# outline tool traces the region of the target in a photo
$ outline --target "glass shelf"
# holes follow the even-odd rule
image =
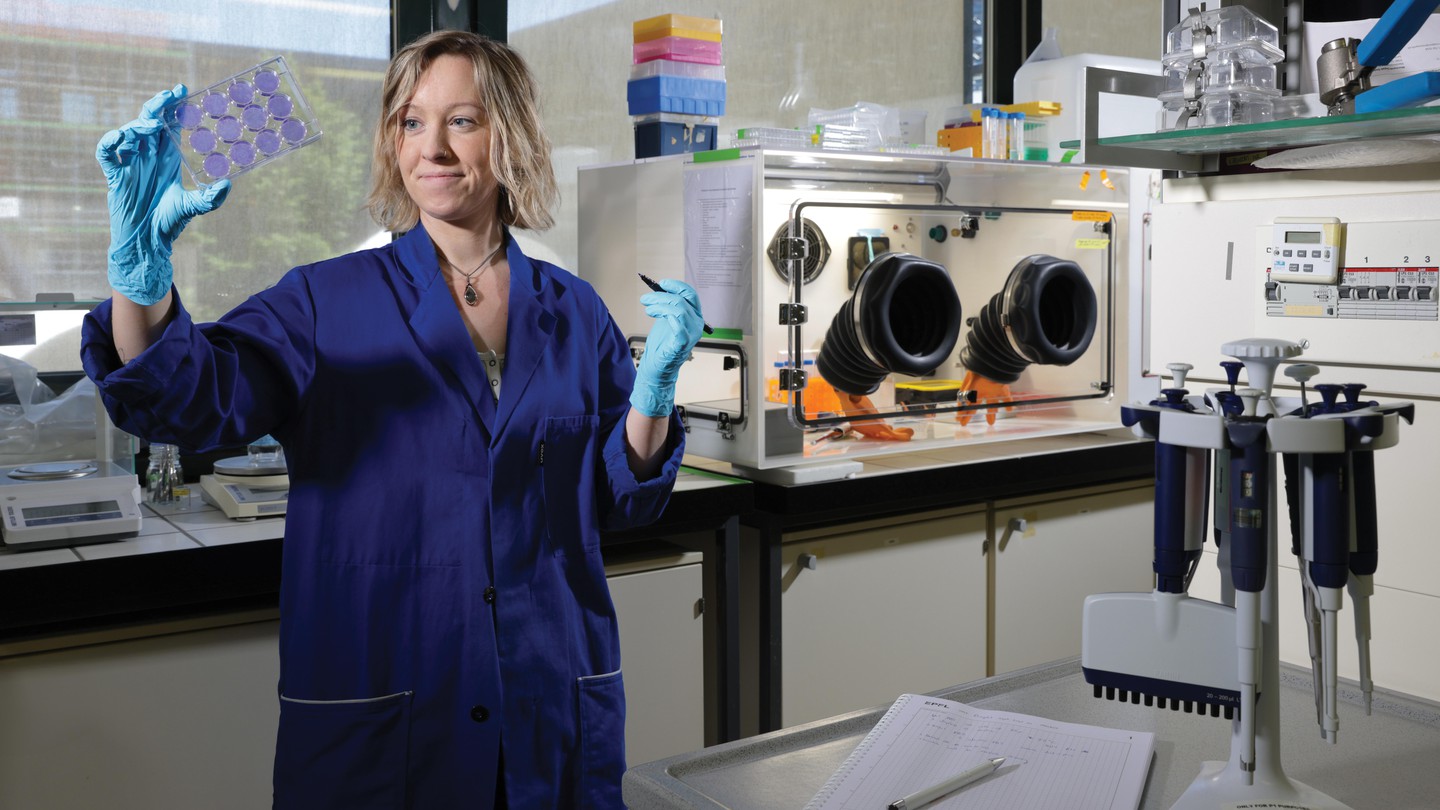
[[[1263,149],[1278,149],[1360,139],[1440,133],[1440,107],[1421,107],[1371,113],[1309,118],[1299,118],[1253,124],[1198,128],[1102,138],[1097,140],[1098,145],[1161,152],[1203,155]],[[1063,148],[1079,147],[1078,140],[1060,144]]]
[[[719,163],[726,160],[759,159],[768,173],[795,176],[809,172],[838,179],[846,176],[879,182],[910,184],[934,184],[945,180],[984,179],[1004,180],[1047,175],[1058,179],[1083,172],[1084,166],[1040,160],[1002,160],[955,156],[951,154],[909,154],[898,151],[869,151],[798,149],[746,146],[675,156],[653,157],[644,161],[666,160],[676,157],[697,163]]]
[[[88,311],[93,309],[100,304],[100,300],[43,300],[41,301],[0,301],[0,314],[60,310],[81,310]]]

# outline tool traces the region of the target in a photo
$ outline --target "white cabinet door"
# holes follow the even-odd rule
[[[607,581],[617,611],[627,707],[626,742],[627,763],[634,765],[705,747],[704,643],[703,618],[696,606],[703,594],[702,566],[695,562],[621,574],[611,573]]]
[[[1089,593],[1149,591],[1152,586],[1153,528],[1153,487],[1147,486],[1031,503],[1002,503],[996,505],[994,527],[999,551],[995,558],[994,675],[1080,654],[1083,601]]]
[[[782,724],[789,726],[890,702],[904,692],[927,692],[984,677],[986,660],[986,603],[985,512],[973,511],[926,519],[907,516],[902,523],[877,523],[788,536],[782,551]]]

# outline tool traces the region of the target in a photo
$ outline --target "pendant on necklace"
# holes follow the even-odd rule
[[[479,297],[478,294],[468,280],[464,292],[464,300],[467,305],[473,307],[478,306]]]

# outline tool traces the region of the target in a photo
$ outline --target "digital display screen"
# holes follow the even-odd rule
[[[1285,242],[1295,244],[1321,244],[1322,240],[1322,233],[1319,231],[1285,231]]]
[[[0,346],[32,346],[36,344],[36,316],[32,314],[6,314],[0,316]]]
[[[120,508],[118,502],[113,500],[74,504],[67,504],[22,508],[22,516],[27,523],[34,521],[65,517],[76,517],[101,514],[111,512],[118,512]]]

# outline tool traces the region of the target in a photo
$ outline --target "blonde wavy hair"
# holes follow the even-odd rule
[[[419,209],[405,190],[398,163],[398,147],[403,114],[425,70],[441,55],[456,55],[469,59],[474,67],[475,83],[491,126],[490,167],[500,186],[498,204],[500,218],[506,226],[530,230],[546,230],[555,223],[549,209],[559,196],[551,159],[551,143],[540,122],[536,84],[526,62],[509,45],[474,33],[443,29],[424,36],[405,46],[392,58],[383,83],[381,119],[374,138],[374,172],[366,206],[375,221],[390,232],[410,231],[419,220]]]

